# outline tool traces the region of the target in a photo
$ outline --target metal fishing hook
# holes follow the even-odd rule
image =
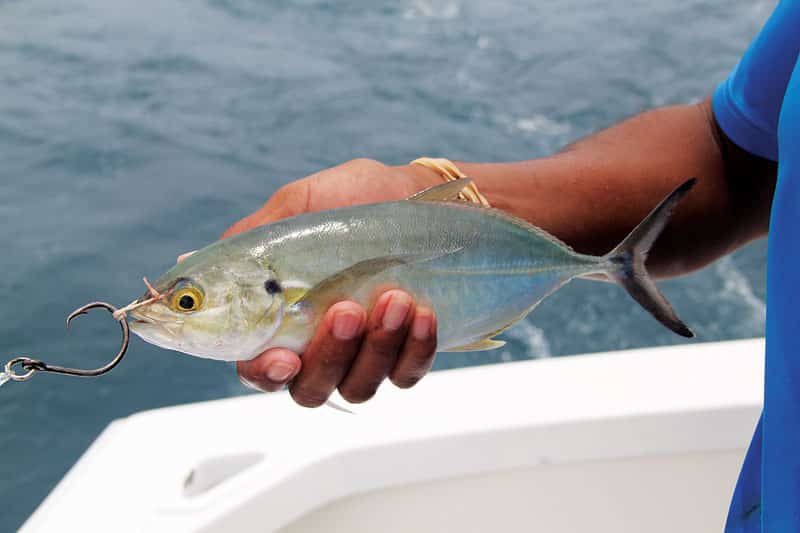
[[[24,356],[17,357],[8,361],[0,374],[13,381],[27,381],[37,372],[45,372],[82,377],[95,377],[106,373],[113,369],[123,358],[127,350],[130,339],[129,327],[123,315],[118,319],[116,314],[117,310],[113,305],[105,302],[92,302],[76,309],[66,319],[67,329],[73,319],[80,315],[87,314],[91,309],[100,308],[105,309],[111,313],[120,324],[122,335],[121,347],[118,352],[110,362],[103,366],[96,369],[88,370],[78,369],[46,364],[42,361]],[[15,372],[14,366],[18,366],[24,371],[19,373]]]

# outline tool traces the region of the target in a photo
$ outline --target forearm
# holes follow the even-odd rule
[[[668,107],[644,113],[571,145],[558,154],[543,159],[511,163],[457,163],[474,180],[493,205],[534,223],[583,252],[601,254],[610,250],[670,191],[690,177],[698,177],[698,184],[677,209],[672,221],[656,245],[648,262],[648,268],[657,277],[678,275],[701,267],[740,246],[765,234],[768,228],[769,206],[774,186],[774,164],[745,155],[718,133],[711,117],[710,100],[699,104]]]

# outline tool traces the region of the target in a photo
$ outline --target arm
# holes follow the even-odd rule
[[[611,250],[670,190],[689,177],[698,176],[698,185],[679,207],[671,223],[657,243],[647,267],[657,276],[674,276],[696,269],[766,233],[776,173],[775,164],[739,149],[716,127],[709,99],[699,104],[676,106],[646,112],[574,144],[550,158],[512,163],[459,163],[493,205],[536,224],[584,252],[600,254]],[[416,309],[409,295],[393,290],[380,299],[369,315],[354,302],[341,302],[330,308],[302,360],[289,350],[273,349],[253,360],[239,363],[237,368],[244,381],[262,390],[276,390],[291,381],[290,389],[295,400],[306,406],[320,406],[337,387],[347,400],[357,402],[369,399],[387,375],[399,386],[411,386],[425,374],[432,364],[435,345],[435,319],[429,309]],[[389,167],[371,160],[356,160],[289,184],[277,192],[260,210],[232,226],[226,236],[291,215],[349,205],[399,199],[442,181],[432,170],[416,165]],[[390,300],[406,310],[397,328],[387,328],[385,318]],[[271,378],[269,370],[277,365],[286,372],[281,378]],[[337,317],[346,320],[337,328]]]
[[[559,153],[543,159],[513,163],[459,163],[459,167],[474,180],[493,205],[534,223],[585,253],[602,254],[612,249],[669,192],[689,177],[698,177],[698,184],[677,209],[672,221],[657,243],[647,267],[657,277],[676,276],[700,268],[750,241],[765,235],[768,229],[770,205],[776,178],[776,164],[748,153],[731,142],[718,127],[713,117],[710,98],[698,104],[674,106],[645,112],[569,146]]]

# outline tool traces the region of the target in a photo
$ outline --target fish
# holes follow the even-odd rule
[[[470,179],[455,180],[420,192],[404,200],[347,207],[291,217],[216,242],[196,252],[166,271],[134,305],[128,316],[131,331],[149,343],[199,357],[230,361],[251,359],[270,348],[283,347],[302,354],[327,307],[338,301],[350,298],[369,309],[382,292],[391,288],[403,289],[436,312],[438,352],[476,351],[498,348],[505,343],[495,337],[529,314],[546,298],[574,278],[603,279],[619,284],[631,297],[665,327],[686,338],[694,335],[660,292],[644,267],[648,252],[668,222],[673,211],[697,180],[691,177],[670,193],[608,254],[597,256],[580,253],[539,227],[503,211],[458,200],[458,195]]]

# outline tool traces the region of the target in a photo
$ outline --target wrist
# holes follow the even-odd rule
[[[443,178],[435,171],[422,165],[412,164],[408,164],[395,166],[393,168],[407,176],[414,185],[415,189],[418,191],[444,183]]]
[[[531,220],[530,211],[534,201],[530,194],[530,189],[536,188],[534,176],[541,173],[536,171],[543,163],[541,159],[529,161],[506,163],[472,163],[460,161],[453,161],[459,170],[473,181],[479,190],[493,207],[503,210],[525,219]],[[393,167],[412,180],[414,187],[420,190],[444,183],[445,179],[440,173],[426,166],[418,164],[407,164]]]

